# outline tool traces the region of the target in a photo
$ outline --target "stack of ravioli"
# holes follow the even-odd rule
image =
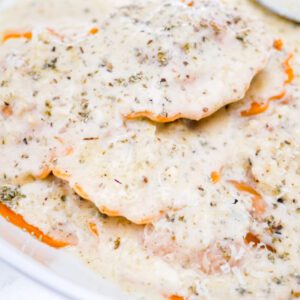
[[[60,248],[80,256],[104,277],[114,281],[127,291],[146,299],[190,300],[195,299],[292,299],[300,296],[300,122],[299,61],[300,41],[299,28],[263,13],[251,4],[238,1],[204,0],[132,0],[111,2],[106,0],[32,1],[17,1],[0,14],[1,33],[0,60],[0,215],[51,247]],[[13,24],[16,16],[20,18],[20,25]]]

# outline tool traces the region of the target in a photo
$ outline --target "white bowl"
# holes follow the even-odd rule
[[[287,18],[296,22],[300,23],[300,1],[298,0],[257,0],[257,1],[270,10],[278,14],[283,17]]]

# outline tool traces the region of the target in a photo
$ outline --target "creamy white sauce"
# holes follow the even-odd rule
[[[65,239],[67,232],[79,244],[69,250],[82,258],[101,275],[117,282],[127,291],[141,295],[146,299],[163,299],[171,295],[179,295],[188,299],[290,299],[294,292],[300,292],[300,201],[300,105],[300,63],[299,59],[300,39],[300,28],[266,13],[248,2],[233,0],[243,9],[262,18],[271,33],[284,41],[284,52],[276,53],[268,68],[255,81],[245,100],[220,111],[212,117],[198,123],[184,121],[169,125],[154,125],[144,121],[131,122],[124,130],[122,120],[107,104],[101,112],[91,109],[90,115],[99,123],[89,122],[88,130],[83,132],[75,126],[73,133],[56,132],[57,128],[64,128],[69,111],[77,113],[84,119],[87,113],[84,98],[92,97],[95,82],[83,83],[77,69],[70,70],[80,55],[80,48],[70,49],[72,54],[58,57],[59,72],[40,74],[38,85],[31,77],[24,77],[22,72],[33,71],[32,60],[39,66],[45,63],[43,51],[51,52],[52,40],[48,33],[41,30],[41,42],[34,46],[19,39],[5,46],[6,60],[1,66],[8,77],[13,86],[5,83],[1,86],[1,97],[7,101],[24,100],[24,106],[18,106],[18,120],[6,119],[0,122],[2,127],[1,164],[8,174],[0,180],[4,184],[22,183],[21,191],[26,197],[11,203],[12,208],[24,216],[27,221],[52,236]],[[86,186],[85,193],[96,189],[94,181],[86,176],[99,176],[99,168],[116,182],[104,181],[107,186],[98,196],[123,198],[113,209],[126,211],[126,216],[134,220],[151,215],[162,209],[168,213],[144,228],[120,219],[98,217],[97,208],[77,197],[64,182],[53,178],[32,182],[32,176],[25,177],[30,183],[24,184],[24,178],[13,179],[24,170],[29,174],[39,174],[43,160],[49,162],[47,137],[57,135],[64,139],[63,148],[60,141],[51,142],[54,151],[62,151],[62,156],[70,145],[74,146],[76,160],[67,158],[60,162],[62,167],[68,166],[75,175],[70,182],[73,186],[80,180]],[[65,24],[72,27],[72,13],[82,22],[83,33],[94,26],[93,18],[100,18],[112,9],[99,1],[72,2],[72,10],[67,13],[68,2],[55,1],[49,6],[48,1],[22,1],[18,8],[0,18],[6,29],[14,27],[12,19],[20,15],[21,27],[44,26],[43,21],[65,18]],[[267,208],[261,219],[252,216],[251,195],[237,190],[227,182],[231,179],[248,182],[262,195]],[[214,272],[206,272],[212,267],[208,253],[200,259],[198,255],[219,242],[234,260],[222,261],[221,268]],[[287,93],[284,99],[272,102],[266,112],[253,117],[241,117],[240,112],[249,109],[251,101],[262,101],[281,92],[283,87]],[[293,66],[296,76],[292,85],[283,86],[284,74],[281,62],[289,52],[294,53]],[[258,235],[263,243],[276,248],[276,253],[264,249],[252,248],[244,244],[243,237],[250,231]],[[119,185],[128,179],[132,185],[131,195],[138,192],[140,187],[146,185],[136,197],[143,199],[155,198],[159,187],[160,203],[136,202],[133,196],[129,197]],[[46,100],[56,98],[59,86],[59,97],[65,98],[65,105],[52,110]],[[101,143],[95,140],[82,144],[77,138],[98,137],[101,125]],[[90,220],[98,226],[99,238],[89,231],[87,224]],[[68,99],[86,92],[77,108]],[[212,171],[220,171],[221,180],[213,185],[210,175]],[[54,128],[42,126],[46,122],[51,123],[50,111],[56,118]],[[100,151],[106,151],[104,160],[96,161],[95,156]],[[80,162],[90,160],[88,174],[81,166]],[[105,126],[114,116],[115,127],[108,130]],[[29,61],[18,60],[24,52]],[[39,93],[33,99],[32,95],[38,86]],[[14,68],[23,64],[21,71],[15,72]],[[94,201],[99,206],[109,203]],[[30,113],[30,103],[36,113]],[[13,163],[8,159],[13,155],[15,159]],[[28,147],[15,147],[19,143]],[[50,66],[55,57],[51,55]],[[146,168],[148,160],[153,163]],[[103,13],[97,8],[103,6]],[[61,195],[68,196],[62,201]],[[36,111],[36,103],[41,106]]]
[[[33,26],[30,40],[13,38],[6,40],[8,30],[3,31],[4,42],[1,48],[1,69],[4,73],[1,94],[3,99],[2,110],[11,110],[12,116],[2,115],[5,126],[2,134],[5,145],[0,160],[2,171],[9,177],[20,177],[32,174],[42,178],[47,170],[54,170],[54,174],[68,181],[83,197],[92,200],[102,212],[123,216],[137,223],[146,223],[149,218],[155,218],[170,208],[174,209],[186,205],[186,195],[183,187],[191,186],[193,192],[188,202],[198,201],[199,193],[184,175],[189,172],[194,160],[187,164],[180,162],[183,151],[189,157],[189,150],[182,139],[175,147],[172,139],[160,139],[155,133],[155,126],[146,122],[132,121],[124,122],[124,116],[131,112],[149,111],[156,115],[166,117],[180,114],[192,117],[189,112],[194,111],[198,119],[211,113],[220,107],[243,96],[257,70],[263,67],[269,54],[270,40],[259,21],[252,19],[216,1],[203,0],[191,7],[187,3],[163,1],[132,2],[136,5],[123,6],[111,11],[109,15],[90,19],[84,15],[73,27],[69,24],[68,15],[54,26],[52,22]],[[203,157],[201,168],[209,169],[210,160]],[[18,153],[10,160],[5,159],[12,150]],[[200,142],[195,136],[190,139],[196,148]],[[90,29],[100,30],[94,34],[89,34]],[[139,60],[143,56],[148,57],[144,63]],[[159,19],[149,12],[159,13]],[[92,11],[92,7],[83,11]],[[154,189],[156,196],[151,196]],[[240,74],[237,80],[236,73]]]

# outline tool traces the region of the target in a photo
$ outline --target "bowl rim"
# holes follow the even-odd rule
[[[0,260],[17,271],[22,274],[26,277],[43,286],[47,289],[55,293],[68,299],[89,300],[112,300],[112,299],[97,293],[95,293],[83,287],[81,287],[70,281],[56,274],[51,270],[39,263],[29,256],[17,249],[8,242],[0,237]]]

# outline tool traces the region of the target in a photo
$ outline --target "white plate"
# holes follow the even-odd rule
[[[300,23],[300,0],[257,0],[257,1],[270,10],[278,14],[283,17],[287,18]]]
[[[78,259],[65,251],[53,249],[43,244],[9,223],[0,216],[0,258],[27,276],[48,288],[57,292],[61,295],[72,299],[89,300],[117,300],[133,299],[123,294],[118,287],[107,281],[103,280],[86,266]]]

